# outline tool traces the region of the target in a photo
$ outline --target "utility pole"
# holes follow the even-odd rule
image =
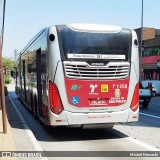
[[[3,73],[4,69],[3,71],[2,56],[2,48],[1,37],[0,39],[0,90],[1,96],[0,94],[1,100],[2,114],[3,129],[3,133],[7,133],[7,124],[6,111],[5,100],[4,85],[4,71]]]
[[[142,69],[143,71],[142,66],[142,59],[143,55],[142,57],[143,49],[143,0],[142,0],[142,4],[141,15],[141,40],[140,44],[141,42],[140,47],[140,83],[142,80],[142,71],[143,73]]]
[[[4,84],[4,71],[2,61],[2,49],[3,45],[4,31],[4,26],[5,16],[5,12],[6,0],[4,0],[3,7],[3,15],[2,30],[1,32],[2,40],[1,42],[1,36],[0,39],[0,90],[1,96],[0,94],[1,99],[2,115],[3,129],[3,133],[7,133],[7,121],[6,110],[5,99]]]

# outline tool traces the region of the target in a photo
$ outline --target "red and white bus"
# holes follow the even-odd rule
[[[138,121],[139,109],[139,65],[138,42],[135,31],[115,26],[92,24],[70,24],[66,25],[59,25],[51,26],[40,31],[27,45],[21,52],[16,64],[16,93],[23,103],[33,112],[34,116],[39,118],[44,124],[54,126],[87,127],[113,127],[114,124],[120,122],[129,122]]]

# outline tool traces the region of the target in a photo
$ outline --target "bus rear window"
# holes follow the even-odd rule
[[[59,30],[59,33],[61,41],[64,54],[64,57],[71,58],[75,58],[96,59],[115,59],[128,60],[130,53],[130,30],[122,29],[120,32],[116,33],[97,33],[81,32],[75,31],[66,26],[61,25],[63,26],[58,26]]]

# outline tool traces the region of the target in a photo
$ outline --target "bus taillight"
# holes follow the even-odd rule
[[[134,112],[138,109],[139,105],[139,83],[136,84],[136,85],[132,99],[131,106],[130,107]]]
[[[50,81],[49,82],[49,96],[50,104],[50,108],[52,112],[58,115],[59,114],[63,111],[63,109],[61,101],[58,90],[55,84]]]

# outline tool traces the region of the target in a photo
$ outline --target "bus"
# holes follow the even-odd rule
[[[118,26],[105,25],[99,24],[78,24],[53,25],[43,29],[36,35],[31,40],[21,52],[16,62],[16,72],[15,87],[18,97],[33,113],[33,115],[44,123],[44,125],[90,128],[113,127],[115,123],[124,123],[138,121],[139,115],[139,62],[138,43],[137,36],[134,30],[122,28]]]

